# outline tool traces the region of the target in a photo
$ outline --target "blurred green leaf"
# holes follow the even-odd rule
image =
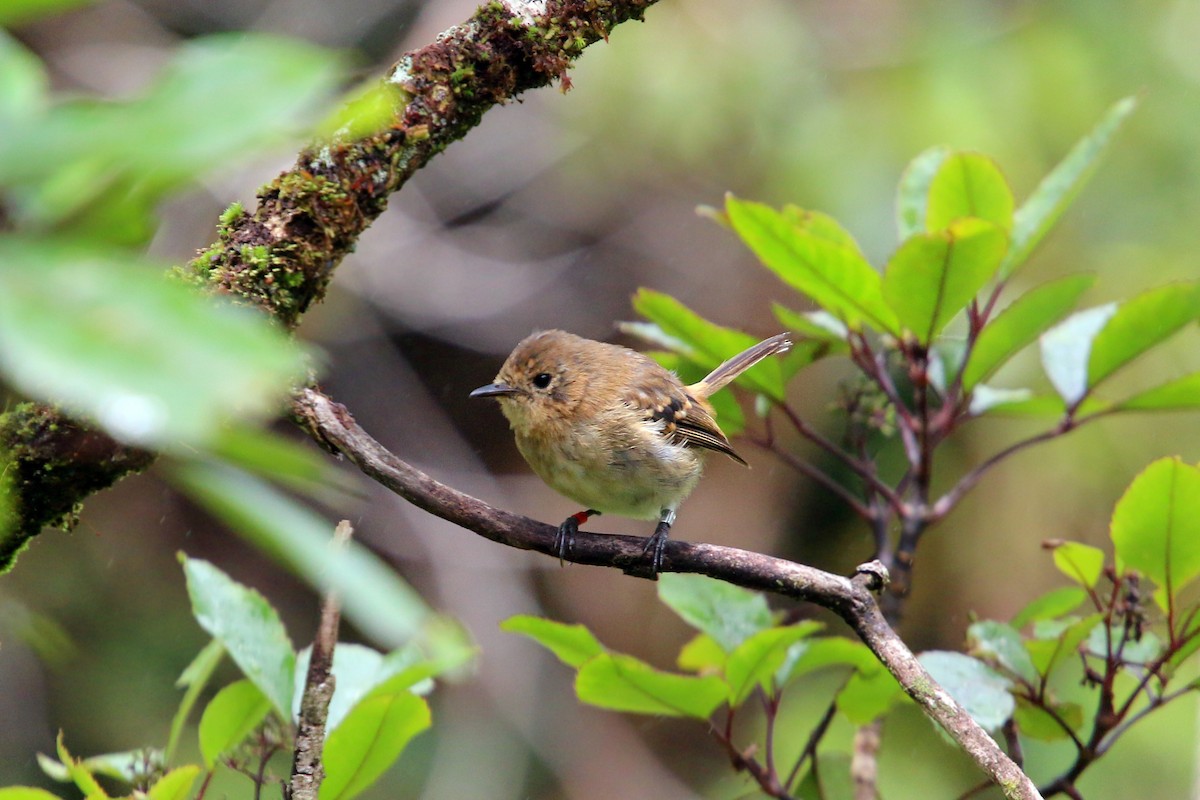
[[[1046,638],[1026,640],[1025,644],[1035,668],[1040,675],[1048,675],[1058,666],[1068,659],[1074,657],[1081,645],[1086,641],[1092,630],[1103,618],[1103,614],[1097,613],[1075,620],[1054,621],[1053,635],[1046,631]]]
[[[660,671],[631,656],[604,653],[590,660],[579,669],[575,683],[577,696],[583,702],[606,709],[636,713],[706,719],[728,697],[729,689],[724,680],[714,676],[679,675]]]
[[[78,767],[90,775],[106,777],[126,783],[136,783],[161,771],[165,762],[162,751],[154,748],[142,748],[134,750],[102,754],[76,760]],[[40,768],[51,779],[62,782],[73,782],[71,767],[39,752],[37,759]]]
[[[727,652],[731,652],[754,634],[771,627],[773,623],[765,598],[760,594],[704,576],[691,574],[668,573],[660,576],[658,583],[658,598],[690,625],[709,635]]]
[[[724,671],[729,655],[712,637],[704,633],[698,633],[681,649],[676,661],[678,667],[689,671],[704,674],[711,674]]]
[[[1033,250],[1076,197],[1083,186],[1091,176],[1102,154],[1125,119],[1137,105],[1136,97],[1128,97],[1114,104],[1091,132],[1076,144],[1063,160],[1049,173],[1015,213],[1008,254],[1000,269],[1000,280],[1006,280],[1024,264]]]
[[[1088,388],[1094,387],[1118,369],[1200,317],[1200,285],[1193,283],[1178,283],[1156,288],[1123,302],[1093,340],[1088,365]]]
[[[1097,548],[1077,542],[1065,542],[1056,546],[1053,551],[1054,564],[1066,577],[1087,588],[1094,587],[1102,572],[1104,561],[1104,552]]]
[[[516,615],[502,622],[500,627],[503,631],[525,635],[552,651],[557,658],[569,667],[578,668],[592,658],[604,652],[604,648],[589,629],[580,624],[570,625],[530,615]]]
[[[970,392],[978,383],[987,379],[1018,352],[1031,343],[1044,331],[1070,311],[1094,280],[1092,275],[1073,275],[1046,283],[1027,292],[1016,299],[982,329],[974,346],[963,375],[963,388]]]
[[[209,562],[181,555],[194,617],[203,629],[219,640],[244,675],[256,684],[284,719],[289,718],[292,698],[295,657],[290,640],[275,610],[261,594],[232,580],[223,572]]]
[[[971,624],[966,632],[969,654],[996,668],[1000,669],[1029,684],[1037,683],[1038,675],[1020,634],[1016,627],[999,621],[983,620]]]
[[[1016,705],[1009,691],[1010,681],[983,662],[970,656],[950,651],[926,651],[917,658],[938,684],[948,692],[971,716],[985,730],[996,732],[1013,714]]]
[[[344,547],[332,547],[333,525],[259,479],[226,466],[192,461],[173,464],[169,474],[184,490],[238,533],[322,591],[336,590],[340,594],[344,615],[366,634],[390,647],[401,645],[420,634],[435,617],[422,598],[391,569],[353,539]]]
[[[272,703],[250,679],[243,679],[222,688],[206,706],[199,724],[199,743],[205,766],[209,769],[213,769],[219,758],[239,745],[270,714]]]
[[[58,796],[40,788],[30,787],[14,786],[8,787],[0,788],[0,800],[61,800]]]
[[[1032,622],[1060,617],[1073,611],[1087,599],[1086,591],[1078,586],[1068,586],[1054,589],[1032,600],[1012,618],[1011,624],[1014,628],[1019,629]]]
[[[191,788],[201,771],[199,765],[185,765],[170,771],[157,780],[150,788],[147,794],[147,800],[187,800],[191,792]]]
[[[801,339],[809,339],[828,344],[832,348],[838,348],[835,352],[848,352],[847,338],[849,333],[844,323],[826,311],[797,312],[777,303],[772,303],[772,309],[777,319]]]
[[[796,223],[797,215],[781,213],[763,204],[740,200],[730,195],[727,199],[726,207],[735,231],[760,260],[786,283],[807,295],[823,308],[856,330],[864,322],[881,331],[898,333],[898,321],[883,298],[881,277],[858,250],[830,238],[827,230],[814,231]]]
[[[929,201],[930,186],[941,166],[954,151],[943,144],[926,149],[910,162],[903,173],[898,186],[896,208],[899,239],[903,241],[918,233],[926,231],[926,218]]]
[[[633,297],[633,308],[656,324],[671,337],[682,340],[689,348],[687,355],[709,370],[760,341],[743,332],[717,325],[704,319],[669,295],[642,288]],[[746,371],[737,381],[740,385],[768,395],[777,400],[783,399],[785,389],[780,365],[776,359],[768,358]]]
[[[770,628],[759,632],[744,641],[730,653],[725,666],[725,678],[729,686],[729,702],[731,706],[741,705],[756,687],[760,686],[769,691],[777,672],[787,659],[789,648],[798,641],[808,637],[824,626],[820,622],[805,621],[791,625]]]
[[[1003,256],[1006,242],[1003,231],[991,223],[977,219],[960,219],[943,230],[925,234],[916,234],[904,241],[889,261],[882,283],[883,296],[904,328],[912,332],[922,344],[929,344],[954,317],[961,312],[993,275]]]
[[[126,253],[82,243],[71,244],[0,236],[0,368],[13,384],[32,396],[53,401],[92,417],[117,438],[131,444],[163,448],[202,445],[229,419],[257,419],[276,411],[293,384],[305,376],[307,363],[300,348],[258,312],[221,302],[164,277],[160,269]]]
[[[1054,741],[1067,738],[1069,734],[1048,710],[1032,703],[1025,698],[1018,697],[1016,710],[1014,717],[1020,734],[1042,741]],[[1067,702],[1050,705],[1056,716],[1072,730],[1077,731],[1083,726],[1083,709],[1079,704]]]
[[[334,466],[335,462],[325,453],[311,446],[288,438],[263,428],[242,425],[221,428],[208,448],[212,454],[241,468],[278,482],[293,490],[321,500],[330,505],[344,501],[347,495],[362,494],[354,475]]]
[[[1121,659],[1127,663],[1149,665],[1164,652],[1164,643],[1151,631],[1143,631],[1139,639],[1128,638],[1121,644],[1126,635],[1123,624],[1115,624],[1107,629],[1102,625],[1096,626],[1089,635],[1085,648],[1088,653],[1098,658],[1107,658],[1111,649],[1114,655],[1119,645]],[[1111,640],[1112,647],[1108,646]]]
[[[1118,561],[1124,567],[1138,570],[1157,584],[1155,599],[1163,610],[1170,608],[1188,583],[1200,574],[1200,470],[1175,458],[1164,458],[1154,462],[1136,477],[1117,504],[1112,517],[1110,532]]]
[[[865,725],[882,716],[898,701],[905,696],[899,683],[887,670],[881,669],[868,675],[857,671],[851,676],[836,698],[836,706],[853,725]]]
[[[1065,413],[1066,406],[1062,399],[1055,395],[1036,395],[1027,389],[1002,389],[979,384],[974,388],[970,409],[971,413],[978,414],[988,413],[992,415],[1036,419],[1061,417]]]
[[[873,653],[863,643],[840,637],[828,636],[804,640],[790,646],[787,658],[776,674],[776,684],[781,687],[801,676],[829,666],[847,666],[862,674],[871,675],[884,669]]]
[[[176,683],[176,688],[185,688],[184,695],[172,720],[168,741],[165,750],[164,760],[167,765],[173,764],[174,756],[183,728],[200,694],[206,686],[225,653],[224,647],[219,640],[213,639],[208,643],[185,669]]]
[[[48,80],[45,69],[40,59],[4,30],[0,29],[0,126],[9,131],[20,125],[31,124],[42,111],[45,105]],[[2,18],[5,11],[0,9],[0,25],[4,25]]]
[[[1200,407],[1200,373],[1193,373],[1137,394],[1119,403],[1116,407],[1122,410],[1136,410],[1159,411],[1194,409]]]
[[[335,682],[335,690],[329,705],[325,727],[327,733],[335,731],[355,705],[372,690],[423,660],[421,654],[414,648],[403,648],[385,655],[365,645],[339,642],[334,650],[331,672]],[[294,694],[291,707],[292,718],[298,718],[311,658],[311,646],[303,649],[297,656]],[[410,684],[408,688],[415,693],[420,693]]]
[[[398,675],[374,689],[357,703],[336,730],[327,736],[322,759],[326,775],[318,796],[322,800],[347,800],[358,795],[376,781],[399,757],[412,738],[431,726],[431,714],[427,703],[410,692],[402,674]]]
[[[0,26],[6,26],[10,27],[32,21],[39,18],[52,15],[75,8],[91,4],[95,0],[6,0],[0,7]]]
[[[342,101],[338,108],[317,126],[318,138],[349,142],[357,141],[384,131],[394,123],[398,112],[407,101],[407,94],[395,82],[374,79],[351,91]]]
[[[1073,405],[1085,396],[1089,387],[1089,361],[1094,342],[1097,336],[1118,310],[1117,303],[1110,303],[1075,313],[1041,335],[1041,348],[1043,368],[1055,389],[1068,405]]]
[[[796,789],[796,797],[800,800],[854,800],[856,788],[853,775],[851,754],[843,752],[818,752],[816,756],[816,764],[810,765]]]
[[[942,161],[930,183],[928,201],[925,217],[925,229],[932,234],[950,227],[957,221],[969,218],[984,220],[996,226],[1007,244],[1007,231],[1012,228],[1014,201],[1011,189],[996,163],[988,156],[970,152],[954,152]],[[1002,246],[997,262],[997,268],[1006,248]]]
[[[96,800],[109,797],[97,781],[89,768],[80,760],[73,757],[66,748],[62,731],[60,731],[56,739],[56,750],[59,761],[66,769],[69,778],[84,795],[89,800]]]

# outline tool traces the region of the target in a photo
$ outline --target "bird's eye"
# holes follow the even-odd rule
[[[541,389],[547,388],[551,384],[552,376],[548,373],[540,373],[534,377],[532,382],[535,387]]]

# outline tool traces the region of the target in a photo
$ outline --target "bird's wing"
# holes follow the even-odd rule
[[[728,439],[719,427],[711,411],[704,402],[698,400],[685,390],[674,377],[666,373],[670,380],[654,381],[643,383],[642,388],[632,392],[626,401],[644,413],[649,420],[665,422],[663,434],[680,444],[718,451],[743,464],[747,463],[732,447]]]

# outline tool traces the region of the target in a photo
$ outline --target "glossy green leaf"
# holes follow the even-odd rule
[[[579,669],[575,685],[578,698],[588,704],[607,709],[634,713],[707,719],[718,706],[728,698],[729,689],[725,681],[715,676],[679,675],[660,671],[631,656],[605,653],[593,658]]]
[[[1055,715],[1024,698],[1017,698],[1017,707],[1014,717],[1018,729],[1022,735],[1042,741],[1055,741],[1067,738],[1069,733],[1058,720],[1073,731],[1078,731],[1083,725],[1083,709],[1078,703],[1056,703],[1051,706]]]
[[[729,655],[709,634],[698,633],[681,649],[676,661],[677,666],[688,671],[703,674],[723,674]]]
[[[834,636],[828,636],[803,640],[791,646],[787,657],[776,675],[776,684],[781,687],[806,674],[828,667],[848,667],[865,675],[872,675],[883,668],[873,653],[861,642]]]
[[[924,229],[932,233],[952,226],[956,221],[968,218],[980,219],[991,223],[1005,233],[1012,227],[1014,203],[1012,192],[996,163],[988,156],[970,152],[954,152],[941,162],[930,184]]]
[[[1064,542],[1053,549],[1054,564],[1066,577],[1087,588],[1094,587],[1100,576],[1104,565],[1104,552],[1097,548],[1077,542]]]
[[[173,465],[169,476],[186,492],[240,534],[323,592],[333,589],[340,593],[343,615],[372,638],[390,647],[402,645],[421,633],[435,616],[421,597],[376,556],[353,539],[344,547],[332,547],[333,524],[258,478],[223,465],[191,461]]]
[[[1200,408],[1200,373],[1193,373],[1139,393],[1117,404],[1117,408],[1124,410],[1163,411],[1178,410],[1187,410]]]
[[[769,691],[779,668],[785,663],[790,647],[798,641],[807,638],[824,626],[814,621],[805,621],[792,625],[770,628],[759,632],[747,639],[731,652],[725,665],[725,678],[730,690],[729,701],[731,706],[738,706],[759,686]]]
[[[191,794],[191,788],[201,773],[201,768],[197,765],[185,765],[167,772],[151,786],[146,796],[148,800],[187,800]]]
[[[1011,625],[1015,628],[1019,629],[1030,623],[1060,617],[1077,609],[1087,598],[1086,590],[1076,586],[1068,586],[1054,589],[1032,600],[1012,618]]]
[[[1055,389],[1068,405],[1077,404],[1086,394],[1089,387],[1089,360],[1095,339],[1118,310],[1117,303],[1110,303],[1075,313],[1042,335],[1040,341],[1043,368]]]
[[[431,715],[427,703],[410,692],[402,674],[397,676],[372,691],[357,703],[338,728],[327,736],[322,759],[326,775],[318,795],[321,800],[349,800],[373,784],[399,757],[413,737],[431,726]]]
[[[204,689],[225,653],[222,643],[216,638],[208,643],[185,669],[176,683],[176,688],[185,688],[184,695],[172,720],[168,741],[165,751],[165,763],[170,764],[174,762],[174,755],[185,724],[200,694]]]
[[[658,583],[658,598],[690,625],[709,635],[727,652],[731,652],[752,635],[771,627],[773,623],[765,598],[760,594],[704,576],[691,574],[668,573],[660,576]]]
[[[915,234],[926,231],[926,214],[929,202],[930,185],[941,166],[954,151],[943,144],[925,150],[910,162],[903,173],[898,186],[896,210],[899,239],[903,241]]]
[[[13,26],[23,24],[39,18],[63,12],[75,8],[91,4],[95,0],[5,0],[0,7],[0,26]]]
[[[1029,684],[1035,683],[1038,678],[1037,672],[1024,645],[1023,639],[1015,626],[998,621],[985,620],[972,623],[968,628],[967,637],[969,654],[997,669]]]
[[[244,678],[221,689],[204,709],[199,725],[199,737],[201,753],[206,767],[212,769],[219,758],[239,745],[252,731],[258,727],[271,711],[271,702],[253,682]]]
[[[881,331],[898,333],[898,320],[883,298],[881,278],[857,249],[831,239],[828,230],[806,228],[796,214],[785,214],[762,204],[745,201],[729,196],[726,207],[734,230],[763,263],[786,283],[812,298],[816,303],[856,330],[864,323]]]
[[[1157,584],[1155,599],[1164,610],[1200,572],[1200,470],[1175,458],[1165,458],[1154,462],[1136,477],[1117,504],[1112,517],[1110,532],[1117,558],[1124,567],[1138,570]]]
[[[982,329],[974,346],[963,375],[963,388],[968,391],[989,377],[1019,351],[1036,340],[1039,335],[1069,312],[1095,280],[1093,275],[1073,275],[1046,283],[1027,292],[1014,301]]]
[[[683,341],[689,349],[685,354],[708,370],[756,344],[760,340],[743,332],[714,324],[704,319],[669,295],[642,288],[634,295],[633,304],[635,310],[657,324],[670,337]],[[784,397],[784,382],[778,359],[768,358],[743,373],[737,380],[740,385],[779,400]]]
[[[1102,154],[1125,119],[1137,105],[1136,98],[1128,97],[1113,105],[1093,130],[1075,145],[1063,160],[1048,174],[1015,213],[1008,255],[1000,269],[1000,279],[1005,280],[1024,264],[1036,246],[1074,200],[1093,172]]]
[[[788,203],[779,212],[784,220],[799,229],[830,243],[847,248],[861,254],[861,249],[853,236],[831,216],[822,212],[802,208]]]
[[[1040,675],[1047,675],[1069,658],[1074,658],[1080,647],[1087,639],[1094,627],[1101,622],[1104,615],[1097,613],[1079,619],[1046,621],[1039,624],[1047,630],[1041,631],[1042,638],[1026,640],[1025,644],[1035,668]],[[1035,625],[1035,634],[1040,633]]]
[[[295,657],[291,642],[275,610],[261,594],[232,580],[222,571],[207,561],[181,556],[194,618],[209,634],[219,640],[243,674],[253,682],[269,700],[282,717],[288,718],[291,706]]]
[[[916,234],[903,242],[889,262],[882,284],[883,295],[904,328],[912,332],[922,344],[928,344],[975,296],[992,277],[1003,256],[1006,244],[1003,231],[991,223],[976,219],[963,219],[953,223],[946,229],[926,234]]]
[[[918,659],[937,683],[949,693],[971,716],[985,730],[996,732],[1013,714],[1016,705],[1009,689],[1010,681],[983,662],[970,656],[950,651],[928,651],[921,654]]]
[[[127,254],[97,246],[10,237],[0,238],[0,372],[31,396],[59,402],[74,411],[91,417],[117,438],[132,444],[162,448],[201,445],[211,439],[227,419],[261,419],[277,411],[294,383],[306,375],[306,361],[300,348],[259,313],[200,294],[178,282],[165,280],[160,269]]]
[[[837,695],[835,702],[838,709],[853,725],[865,725],[882,716],[898,701],[905,696],[900,685],[892,675],[884,669],[867,675],[856,671]]]
[[[1193,283],[1178,283],[1156,288],[1122,303],[1093,341],[1088,364],[1088,387],[1094,387],[1118,369],[1200,317],[1200,285]]]
[[[547,648],[566,665],[575,668],[580,667],[592,658],[604,652],[604,648],[588,628],[580,624],[570,625],[530,615],[516,615],[502,622],[500,627],[503,631],[525,635]]]

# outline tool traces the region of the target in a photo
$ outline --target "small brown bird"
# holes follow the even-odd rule
[[[787,351],[792,345],[786,333],[771,337],[724,362],[700,382],[685,387],[675,375],[645,355],[621,346],[594,341],[558,330],[537,332],[517,344],[492,383],[472,391],[470,397],[496,397],[515,434],[517,447],[537,475],[558,492],[586,507],[560,524],[556,545],[561,558],[571,551],[579,525],[595,514],[610,513],[637,519],[658,519],[657,528],[644,547],[653,573],[658,574],[670,526],[682,501],[688,496],[703,473],[703,450],[716,450],[745,465],[717,424],[708,398],[766,356]]]

